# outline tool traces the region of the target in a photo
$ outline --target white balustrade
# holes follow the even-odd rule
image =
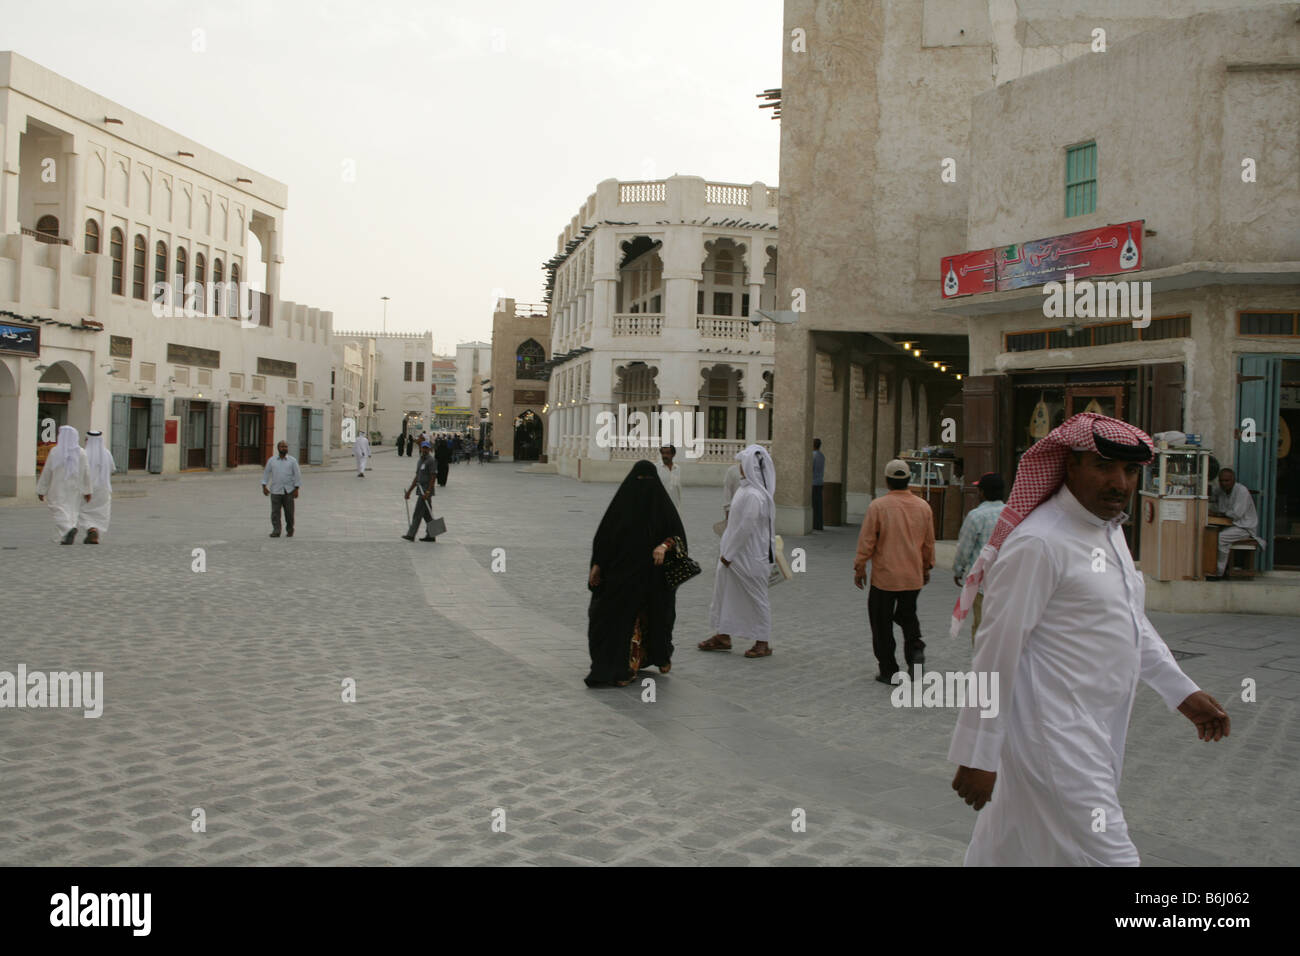
[[[660,203],[666,202],[666,181],[654,181],[652,182],[629,182],[620,184],[619,204],[637,204]]]
[[[662,334],[663,322],[663,314],[647,313],[632,313],[628,314],[614,314],[613,319],[613,336],[658,336]]]
[[[721,339],[746,341],[749,337],[751,325],[751,320],[746,318],[707,316],[697,316],[697,329],[702,338]]]
[[[705,190],[705,200],[708,204],[737,206],[748,208],[751,204],[750,187],[738,184],[706,183]]]

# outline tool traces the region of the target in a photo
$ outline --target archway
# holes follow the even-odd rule
[[[90,406],[89,389],[82,371],[70,361],[60,359],[47,367],[36,366],[42,373],[38,381],[37,422],[37,465],[42,466],[50,448],[55,444],[58,428],[67,424],[77,429],[79,437],[83,439],[90,426]]]
[[[15,495],[19,460],[19,401],[17,381],[6,360],[0,360],[0,493]]]
[[[522,413],[515,419],[514,448],[514,461],[539,461],[543,446],[543,424],[540,416],[529,408]]]

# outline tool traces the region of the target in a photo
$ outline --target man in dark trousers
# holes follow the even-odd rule
[[[431,510],[431,499],[435,493],[435,486],[437,474],[437,464],[431,453],[431,445],[426,441],[421,444],[419,460],[417,466],[415,477],[405,493],[405,497],[409,500],[412,490],[419,490],[419,496],[413,519],[407,533],[402,536],[405,540],[414,541],[422,519],[426,524],[426,534],[419,540],[431,542],[437,540],[431,534],[433,518]]]
[[[825,457],[821,450],[821,438],[815,438],[813,442],[812,467],[812,489],[811,500],[813,516],[813,523],[812,530],[817,531],[824,530],[823,507],[823,495],[825,464]]]
[[[414,437],[412,433],[408,431],[406,438],[406,453],[407,457],[411,457],[413,455],[414,441]]]
[[[281,537],[281,510],[284,512],[286,537],[293,537],[295,502],[298,497],[301,478],[300,468],[296,459],[288,454],[289,447],[287,441],[282,440],[277,444],[278,457],[271,457],[265,466],[262,484],[263,493],[271,498],[271,517],[273,528],[270,537]]]
[[[398,437],[396,443],[396,449],[399,457],[403,456],[405,444],[407,439],[407,421],[404,417],[402,424],[401,432]]]
[[[934,564],[934,538],[933,517],[929,504],[909,491],[910,473],[908,465],[899,458],[886,464],[885,475],[889,492],[871,502],[861,528],[854,567],[854,585],[861,590],[866,580],[866,562],[872,563],[868,610],[874,652],[880,667],[875,680],[891,685],[898,670],[893,624],[901,625],[904,638],[904,654],[909,676],[919,679],[913,668],[924,665],[924,643],[916,610],[920,589],[929,582],[929,573]]]

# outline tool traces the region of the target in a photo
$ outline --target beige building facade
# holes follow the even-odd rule
[[[1122,5],[1080,2],[1067,9],[1046,0],[868,0],[850,4],[821,0],[786,0],[783,43],[781,178],[782,249],[777,308],[794,312],[798,321],[776,328],[775,453],[779,530],[801,534],[811,527],[811,443],[820,436],[827,459],[827,512],[856,522],[874,495],[884,492],[883,465],[899,453],[946,441],[955,425],[958,446],[963,442],[964,380],[993,361],[997,346],[968,316],[942,306],[940,259],[954,253],[1074,231],[1077,222],[1122,221],[1142,215],[1107,185],[1095,216],[1063,221],[1064,150],[1083,129],[1067,132],[1075,114],[1109,110],[1108,128],[1119,129],[1127,108],[1157,105],[1133,75],[1108,85],[1109,99],[1069,82],[1082,74],[1064,73],[1023,102],[1024,80],[1048,70],[1107,69],[1128,40],[1195,13],[1260,8],[1240,2],[1133,0]],[[1036,160],[1031,172],[1019,150],[1010,170],[973,161],[974,144],[1001,136],[1004,143],[1030,150]],[[1163,63],[1173,75],[1187,72],[1175,57],[1189,55],[1187,46],[1178,53],[1153,47],[1145,77]],[[1188,158],[1170,154],[1160,190],[1174,190]],[[1126,125],[1120,154],[1149,138],[1140,123]],[[1107,163],[1103,152],[1103,176],[1126,175]],[[1171,105],[1191,103],[1191,93],[1181,92]],[[1186,261],[1166,245],[1171,260]]]
[[[539,461],[545,454],[545,414],[548,384],[543,367],[549,355],[550,323],[549,310],[546,305],[518,303],[512,298],[500,299],[493,315],[491,385],[488,420],[492,423],[493,448],[504,459],[516,461]]]

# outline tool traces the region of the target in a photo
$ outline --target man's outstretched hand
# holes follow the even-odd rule
[[[1207,741],[1217,741],[1230,735],[1230,718],[1220,704],[1210,695],[1202,690],[1189,695],[1179,706],[1178,710],[1196,725],[1199,739]]]
[[[997,772],[985,771],[960,765],[952,782],[952,787],[963,800],[978,812],[991,798],[996,781]]]

